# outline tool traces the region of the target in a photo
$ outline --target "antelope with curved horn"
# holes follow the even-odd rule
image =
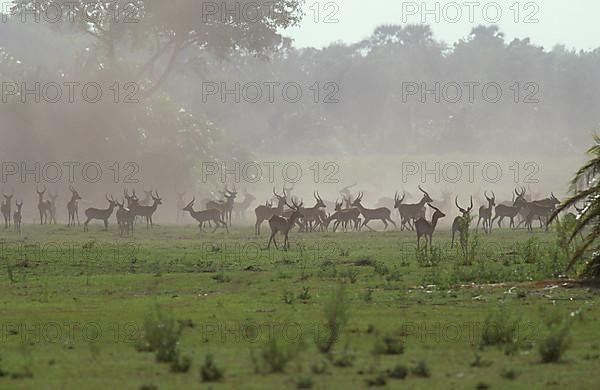
[[[11,194],[12,195],[7,195],[3,193],[4,200],[0,207],[1,212],[4,218],[5,224],[5,228],[8,229],[10,228],[11,220],[12,198],[13,200],[14,194],[14,189]]]
[[[231,217],[234,205],[234,202],[236,198],[238,193],[237,193],[234,185],[234,191],[230,191],[226,184],[224,191],[218,191],[224,199],[217,201],[209,201],[205,204],[207,209],[216,209],[220,210],[223,215],[223,219],[231,226]]]
[[[469,208],[465,209],[460,206],[458,202],[458,195],[455,199],[455,204],[457,208],[458,208],[462,215],[455,218],[452,225],[452,239],[451,248],[455,247],[454,246],[455,234],[458,232],[460,235],[460,243],[464,253],[466,249],[466,230],[470,221],[470,214],[473,208],[473,197],[471,196],[470,200],[470,204]]]
[[[269,220],[269,224],[271,231],[271,235],[268,244],[267,249],[270,249],[271,242],[274,243],[276,248],[279,249],[278,245],[275,239],[276,234],[279,232],[284,236],[284,249],[286,252],[289,248],[289,232],[294,225],[298,219],[302,217],[302,211],[303,203],[298,204],[292,199],[293,207],[286,203],[286,204],[290,209],[294,210],[288,219],[281,216],[276,215],[272,216]]]
[[[19,235],[21,234],[22,214],[22,208],[23,204],[22,201],[20,202],[16,202],[16,209],[13,216],[13,223],[14,221],[15,230]]]
[[[88,225],[90,221],[95,220],[100,220],[104,222],[104,230],[108,232],[108,221],[114,210],[117,204],[111,194],[111,198],[110,199],[107,194],[105,197],[109,203],[109,207],[106,209],[89,208],[85,210],[85,214],[87,219],[84,223],[84,232],[88,232]]]
[[[129,222],[127,226],[130,232],[133,233],[135,221],[136,216],[134,210],[141,206],[139,204],[139,199],[136,194],[134,188],[131,195],[126,187],[124,190],[124,197],[127,203],[127,207],[126,207],[129,211],[129,216],[131,220]]]
[[[153,222],[152,218],[157,209],[159,205],[162,205],[162,200],[157,192],[154,193],[157,196],[151,195],[152,199],[152,205],[148,206],[140,206],[142,205],[136,207],[132,210],[135,216],[145,217],[147,224],[147,229],[153,226]]]
[[[391,211],[387,208],[384,207],[376,209],[368,209],[363,207],[362,203],[363,194],[361,193],[355,200],[352,204],[352,206],[358,208],[361,214],[364,218],[361,228],[366,226],[368,228],[372,231],[374,230],[368,226],[368,222],[372,220],[379,220],[383,222],[385,226],[384,231],[388,226],[388,221],[397,228],[396,224],[391,218]]]
[[[479,216],[477,224],[477,231],[479,228],[480,223],[483,219],[483,228],[486,234],[490,234],[492,230],[491,222],[492,220],[492,213],[495,206],[495,202],[496,198],[494,192],[492,192],[492,196],[491,198],[487,196],[487,191],[485,191],[484,194],[485,197],[488,202],[488,207],[482,206],[479,209]]]
[[[68,187],[72,194],[70,201],[67,203],[68,217],[68,226],[75,226],[75,219],[77,219],[78,226],[80,223],[78,215],[78,201],[82,199],[79,194],[77,190],[71,185]]]
[[[515,228],[515,217],[518,215],[521,208],[520,206],[515,206],[515,199],[513,194],[512,206],[504,204],[497,205],[495,208],[495,215],[491,222],[492,226],[497,219],[497,224],[499,228],[502,228],[502,222],[504,218],[509,218],[510,222],[509,227],[513,229]],[[519,197],[519,193],[515,190],[515,194]]]
[[[424,190],[420,185],[419,189],[423,194],[423,196],[419,203],[413,204],[403,204],[406,194],[404,193],[402,198],[399,197],[398,193],[395,194],[395,207],[398,211],[401,217],[401,230],[408,229],[413,230],[412,224],[417,220],[425,217],[425,205],[429,203],[433,203],[433,199],[430,197],[429,193]],[[408,228],[406,226],[408,223]]]
[[[353,230],[358,231],[360,226],[361,219],[360,218],[360,210],[354,207],[345,209],[342,208],[342,202],[336,202],[335,213],[328,217],[327,226],[331,220],[335,219],[336,221],[333,227],[333,232],[336,232],[338,227],[343,224],[344,231],[347,231],[349,223],[352,225]]]
[[[193,210],[193,206],[195,201],[195,196],[193,199],[183,210],[189,212],[192,218],[199,222],[199,228],[202,233],[204,223],[210,221],[214,222],[215,226],[213,233],[222,225],[226,230],[229,234],[228,226],[222,218],[222,214],[220,210],[216,209],[210,209],[202,211],[197,211]]]
[[[446,215],[435,207],[428,203],[428,206],[435,210],[431,222],[427,221],[425,218],[421,218],[415,222],[415,226],[417,235],[417,247],[420,251],[420,240],[422,236],[425,236],[426,242],[429,241],[430,250],[432,250],[432,237],[438,222],[440,218],[444,218]]]
[[[525,191],[524,188],[515,201],[515,206],[519,206],[528,211],[525,220],[525,225],[529,231],[533,231],[532,222],[536,217],[540,223],[540,227],[544,227],[547,232],[549,228],[548,220],[555,208],[555,202],[559,202],[552,194],[553,198],[547,199],[541,201],[527,201],[525,198]]]
[[[300,210],[302,222],[300,225],[300,231],[308,232],[312,232],[316,226],[321,220],[321,212],[326,206],[324,202],[318,193],[319,192],[314,192],[313,195],[316,202],[315,206],[310,208],[306,208],[301,206]],[[292,214],[297,210],[291,209],[281,214],[285,218],[290,218]]]
[[[276,208],[270,207],[264,205],[258,206],[255,210],[256,219],[255,228],[255,234],[260,236],[260,227],[262,223],[266,220],[270,220],[274,215],[280,216],[283,214],[287,196],[284,190],[283,196],[275,193],[275,188],[273,188],[273,193],[278,200],[278,204]]]
[[[39,191],[39,189],[36,185],[36,191],[38,195],[38,209],[40,216],[40,225],[45,224],[47,223],[48,219],[48,215],[51,205],[49,201],[44,200],[44,195],[46,191],[45,185],[43,191]]]

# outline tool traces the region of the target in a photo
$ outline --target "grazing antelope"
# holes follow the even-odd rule
[[[151,195],[153,201],[151,206],[144,206],[140,205],[134,208],[132,211],[135,216],[144,217],[146,218],[147,225],[147,229],[153,227],[153,223],[152,216],[157,211],[158,206],[162,204],[162,200],[157,192],[155,192],[156,196]]]
[[[256,199],[256,198],[247,191],[247,189],[244,189],[244,196],[245,196],[242,202],[234,203],[234,210],[238,219],[244,219],[246,211],[248,210]]]
[[[125,201],[123,199],[121,202],[115,201],[118,208],[116,215],[117,222],[120,230],[120,237],[128,237],[130,233],[130,224],[133,223],[134,217],[132,212],[124,205]]]
[[[473,208],[473,197],[471,196],[470,200],[470,204],[469,208],[465,209],[461,207],[458,203],[458,195],[455,199],[455,204],[461,213],[461,216],[457,216],[453,222],[452,227],[452,239],[451,248],[455,247],[454,246],[455,234],[458,232],[460,235],[460,242],[464,252],[466,248],[466,230],[470,221],[470,214]]]
[[[255,228],[255,234],[260,236],[260,227],[262,223],[266,220],[270,220],[273,216],[277,215],[279,216],[283,214],[285,203],[286,205],[286,196],[285,187],[283,195],[280,195],[275,192],[275,188],[273,188],[273,195],[278,199],[278,204],[276,208],[271,207],[264,205],[258,206],[255,210],[256,219]]]
[[[78,216],[78,201],[82,199],[77,191],[74,187],[70,185],[69,188],[72,194],[71,199],[67,204],[68,216],[68,226],[75,226],[75,219],[77,219],[77,223],[79,226],[80,222]]]
[[[56,201],[58,197],[58,194],[56,194],[52,195],[49,191],[48,195],[50,199],[50,207],[49,212],[50,220],[50,224],[56,224]]]
[[[116,203],[113,197],[109,198],[107,194],[105,199],[109,202],[109,206],[107,209],[103,209],[89,208],[85,210],[85,214],[87,219],[84,223],[84,231],[87,232],[88,230],[88,225],[90,221],[95,220],[102,220],[104,223],[105,231],[108,231],[108,221],[113,212],[115,207],[116,207]]]
[[[481,220],[483,220],[483,227],[486,234],[491,233],[492,229],[491,223],[492,221],[492,215],[495,205],[496,198],[494,192],[492,192],[492,196],[491,198],[487,196],[487,192],[485,190],[484,195],[488,203],[488,207],[482,206],[479,209],[479,216],[477,226],[478,231]]]
[[[397,228],[396,224],[391,218],[391,211],[387,208],[384,207],[376,209],[368,209],[362,206],[362,201],[363,195],[361,192],[352,204],[352,206],[358,208],[361,214],[364,218],[361,228],[366,226],[368,228],[372,231],[374,230],[368,226],[368,222],[372,220],[381,220],[385,226],[384,230],[386,230],[388,226],[388,222],[392,223],[396,229]]]
[[[504,218],[509,218],[510,222],[509,227],[513,229],[515,228],[515,218],[519,213],[521,207],[515,204],[515,199],[513,194],[512,206],[504,204],[497,205],[495,209],[495,215],[491,222],[492,226],[497,219],[498,228],[502,228],[502,222]],[[515,189],[515,194],[519,194],[516,191]]]
[[[192,218],[199,222],[199,228],[202,233],[203,227],[204,222],[210,221],[214,222],[215,226],[213,233],[217,230],[219,226],[223,226],[229,234],[228,226],[222,218],[221,210],[216,209],[212,209],[201,211],[194,211],[193,207],[195,200],[195,196],[192,201],[182,210],[188,211]]]
[[[15,231],[19,234],[21,234],[22,214],[22,209],[23,203],[21,202],[16,202],[16,209],[13,216],[13,220],[15,228]]]
[[[14,189],[11,194],[12,195],[7,195],[3,193],[4,200],[0,207],[1,212],[4,218],[5,224],[5,228],[9,230],[11,222],[11,217],[12,199],[14,195]]]
[[[279,232],[284,236],[284,249],[286,252],[289,248],[289,232],[298,220],[298,219],[302,217],[302,211],[303,203],[298,204],[292,199],[293,207],[286,203],[289,208],[293,210],[293,212],[288,219],[281,216],[277,215],[272,216],[269,220],[269,225],[271,229],[271,235],[268,244],[267,249],[270,249],[271,242],[274,243],[276,248],[279,249],[278,245],[275,239],[276,234]]]
[[[46,191],[45,185],[43,191],[39,191],[39,187],[36,187],[36,191],[38,195],[38,209],[40,216],[40,225],[45,224],[46,224],[48,220],[48,216],[51,205],[49,201],[44,200],[44,195]]]
[[[402,203],[406,197],[406,193],[404,193],[401,199],[397,193],[395,194],[394,207],[398,210],[401,217],[401,230],[407,229],[413,230],[413,226],[414,221],[425,217],[425,205],[429,203],[433,203],[433,200],[428,193],[419,185],[419,189],[423,194],[423,196],[419,203],[413,204],[404,204]],[[408,223],[408,229],[406,226]]]
[[[415,222],[415,226],[417,235],[417,247],[420,251],[420,240],[422,236],[425,236],[426,242],[429,241],[430,250],[432,250],[432,237],[438,222],[442,218],[446,216],[445,214],[435,207],[430,204],[427,204],[435,211],[432,217],[431,223],[424,218],[421,218]]]

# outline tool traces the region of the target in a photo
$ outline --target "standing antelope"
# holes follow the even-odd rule
[[[546,199],[539,201],[527,201],[525,198],[525,191],[523,188],[522,192],[517,194],[517,198],[515,201],[515,206],[519,206],[528,211],[525,220],[525,225],[529,231],[533,231],[532,224],[534,218],[539,218],[541,228],[545,225],[545,229],[547,232],[549,227],[548,220],[555,208],[556,202],[559,202],[557,198],[552,194],[552,198]]]
[[[129,195],[129,191],[126,187],[124,190],[124,197],[127,202],[127,210],[129,210],[129,214],[130,220],[127,227],[131,233],[133,233],[135,220],[135,210],[140,207],[139,203],[139,199],[136,194],[134,188],[131,195]]]
[[[395,208],[398,209],[399,213],[401,217],[401,230],[409,229],[413,230],[414,221],[425,217],[425,205],[429,203],[433,203],[433,199],[430,197],[429,193],[419,186],[419,190],[423,193],[423,196],[419,203],[413,204],[404,204],[402,203],[406,197],[406,193],[404,193],[401,199],[397,192],[395,195]],[[407,229],[406,224],[409,224]]]
[[[153,226],[152,215],[157,211],[158,206],[162,204],[162,200],[157,192],[155,192],[156,196],[151,195],[153,202],[151,206],[140,206],[142,205],[136,207],[132,210],[135,216],[145,217],[147,224],[147,229]]]
[[[312,232],[316,226],[320,223],[321,219],[321,210],[326,207],[326,206],[319,194],[317,193],[313,193],[316,203],[312,208],[305,208],[301,206],[300,211],[302,222],[300,225],[300,231],[308,232]],[[283,213],[283,218],[290,218],[293,213],[298,210],[292,209],[288,211]]]
[[[458,231],[460,239],[461,246],[464,252],[466,248],[466,230],[470,221],[470,214],[473,208],[473,197],[471,196],[470,200],[470,204],[469,208],[465,209],[461,207],[458,203],[458,195],[455,199],[455,204],[461,213],[461,216],[457,216],[453,222],[452,227],[452,239],[451,248],[455,247],[454,246],[455,235]]]
[[[427,204],[435,211],[432,217],[431,223],[424,218],[421,218],[415,222],[415,226],[417,235],[417,247],[420,251],[420,240],[422,236],[425,236],[426,242],[429,241],[430,250],[432,250],[432,237],[438,222],[442,218],[446,216],[445,214],[435,207],[430,204]]]
[[[194,211],[193,207],[195,200],[195,196],[192,201],[182,210],[188,211],[192,218],[199,222],[199,228],[202,233],[203,227],[204,222],[210,221],[214,222],[215,226],[213,233],[217,230],[219,226],[223,226],[229,234],[228,226],[222,218],[221,210],[216,209],[212,209],[201,211]]]
[[[50,224],[56,224],[56,201],[58,197],[58,194],[56,194],[52,195],[49,191],[48,195],[50,199],[50,207],[49,211],[50,219]]]
[[[278,200],[278,204],[276,208],[271,207],[266,205],[262,205],[258,206],[255,210],[256,219],[255,228],[255,234],[260,236],[260,227],[262,223],[266,220],[270,220],[273,216],[278,215],[278,216],[282,215],[286,201],[286,197],[285,188],[283,195],[280,195],[275,192],[275,188],[273,188],[273,193]]]
[[[504,204],[497,205],[495,209],[495,215],[491,222],[492,225],[498,219],[497,226],[502,229],[502,222],[504,218],[509,218],[510,220],[509,228],[515,229],[515,218],[519,213],[521,206],[515,204],[515,199],[513,194],[512,206]],[[515,194],[519,195],[518,193],[515,189]]]
[[[40,225],[45,224],[47,223],[48,219],[48,214],[51,207],[51,205],[49,201],[45,201],[44,199],[44,195],[46,191],[46,187],[44,185],[44,190],[40,192],[38,187],[36,187],[36,191],[38,195],[38,208],[40,216]]]
[[[67,204],[68,216],[68,226],[75,226],[75,219],[77,219],[77,223],[79,226],[80,222],[78,216],[78,201],[82,199],[77,191],[74,187],[70,185],[69,188],[72,194],[71,199]]]
[[[113,212],[115,207],[116,207],[116,203],[113,197],[109,198],[107,194],[105,199],[109,202],[109,206],[107,209],[103,209],[89,208],[85,210],[85,214],[87,219],[84,223],[84,231],[87,232],[88,230],[88,225],[91,220],[102,220],[104,223],[105,231],[108,231],[108,221]]]
[[[376,209],[368,209],[362,206],[362,201],[363,195],[361,192],[352,204],[352,206],[358,208],[360,212],[364,218],[361,228],[366,226],[368,228],[372,231],[374,230],[368,226],[368,222],[372,220],[381,220],[385,226],[384,230],[386,230],[388,226],[388,222],[392,223],[396,229],[397,227],[394,221],[390,218],[391,212],[389,209],[384,207]]]
[[[120,202],[116,201],[116,206],[117,204],[118,209],[116,213],[117,222],[120,230],[120,237],[128,237],[130,233],[130,223],[133,223],[134,216],[130,210],[124,206],[125,201],[123,200]]]
[[[293,226],[294,226],[298,219],[302,217],[302,213],[301,210],[304,204],[300,203],[299,205],[292,199],[293,206],[290,206],[286,201],[287,206],[294,211],[289,218],[285,218],[281,216],[277,215],[272,216],[269,220],[269,225],[271,229],[271,235],[268,244],[267,249],[270,249],[271,242],[274,243],[276,248],[279,249],[278,245],[275,239],[276,234],[279,232],[284,236],[284,249],[286,252],[289,248],[289,232]]]
[[[11,222],[11,217],[12,199],[14,195],[14,189],[11,194],[12,195],[7,195],[3,193],[4,201],[0,206],[0,209],[5,221],[5,228],[9,230]]]
[[[328,217],[327,226],[331,220],[336,219],[336,222],[333,227],[333,231],[336,232],[337,228],[343,223],[344,231],[347,231],[349,222],[352,226],[353,230],[358,231],[360,226],[360,210],[357,208],[352,208],[342,209],[342,202],[336,202],[335,213]]]
[[[22,201],[20,202],[16,202],[16,210],[14,213],[13,218],[15,229],[15,231],[19,234],[21,234],[22,212],[22,208],[23,204]]]
[[[479,225],[482,219],[483,221],[483,226],[485,233],[489,234],[492,230],[491,221],[492,223],[492,214],[495,206],[495,202],[496,198],[494,192],[492,192],[492,196],[491,198],[487,196],[487,192],[485,190],[484,195],[488,202],[488,207],[481,206],[479,210],[479,216],[477,226],[477,231],[479,229]]]

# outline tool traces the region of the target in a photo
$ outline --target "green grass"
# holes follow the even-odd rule
[[[599,314],[600,290],[592,286],[561,288],[564,279],[558,279],[566,261],[555,243],[555,235],[495,230],[491,237],[480,235],[474,258],[467,263],[458,250],[449,250],[450,232],[441,230],[433,242],[442,248],[433,255],[416,252],[413,232],[290,234],[291,252],[266,251],[267,234],[256,239],[251,228],[234,228],[231,234],[200,235],[196,226],[157,226],[152,230],[138,229],[133,239],[119,239],[115,228],[106,233],[94,224],[88,233],[60,226],[45,227],[24,225],[22,239],[3,230],[0,272],[0,388],[137,388],[151,384],[160,389],[192,387],[264,389],[310,386],[317,389],[367,387],[367,383],[385,383],[391,388],[403,385],[413,389],[472,388],[485,383],[492,388],[594,388],[597,382],[600,342]],[[147,320],[159,310],[168,328],[182,329],[177,348],[178,357],[192,359],[187,372],[176,372],[169,363],[157,362],[156,352],[139,352]],[[547,313],[570,321],[570,345],[557,363],[543,364],[538,350],[547,339]],[[482,344],[482,327],[498,318],[501,312],[517,327],[515,340],[495,343],[489,327]],[[347,321],[340,321],[340,335],[327,353],[319,349],[327,335],[332,302],[347,310]],[[220,380],[202,383],[203,371],[223,374]],[[256,370],[264,357],[278,370]],[[398,380],[391,375],[397,367],[406,367],[406,377]],[[345,294],[333,296],[343,282]],[[419,375],[424,364],[430,376]]]

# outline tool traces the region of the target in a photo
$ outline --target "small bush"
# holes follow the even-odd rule
[[[519,323],[518,319],[514,319],[503,307],[499,311],[489,314],[484,321],[481,337],[480,346],[482,347],[495,345],[500,346],[506,346],[519,343],[518,334],[518,327]]]
[[[426,378],[430,377],[430,371],[425,361],[419,361],[416,366],[412,369],[412,373],[417,377]]]
[[[188,372],[191,365],[191,359],[186,356],[182,356],[184,357],[179,357],[175,360],[171,362],[171,366],[170,367],[172,372],[177,373],[183,373]]]
[[[303,286],[303,291],[298,295],[298,299],[305,301],[307,301],[311,299],[310,288],[305,286],[304,288]]]
[[[356,355],[354,351],[350,349],[347,344],[340,353],[336,355],[333,361],[333,365],[337,367],[352,367],[356,358]]]
[[[343,284],[338,286],[326,304],[324,309],[325,319],[325,328],[327,331],[326,337],[317,337],[317,347],[321,353],[329,353],[340,337],[342,329],[347,322],[349,317],[348,310],[348,304],[346,297],[345,287]]]
[[[155,352],[157,362],[174,362],[179,358],[178,345],[183,329],[180,323],[171,315],[158,309],[146,317],[143,326],[142,336],[135,348],[139,351]]]
[[[290,291],[286,289],[285,289],[283,293],[283,302],[286,304],[290,305],[294,303],[294,294]]]
[[[340,278],[344,281],[348,281],[352,284],[356,283],[359,273],[357,270],[349,269],[343,269],[339,274]]]
[[[513,369],[508,369],[504,368],[501,372],[501,377],[508,380],[514,380],[518,376],[517,372]]]
[[[296,384],[297,389],[311,389],[314,385],[313,379],[307,376],[302,376],[297,379]]]
[[[385,335],[383,339],[376,341],[374,349],[374,353],[378,354],[391,355],[398,355],[403,354],[404,350],[404,343],[400,336],[392,335]]]
[[[375,387],[384,386],[387,384],[387,380],[385,372],[381,372],[376,375],[376,376],[372,378],[368,378],[365,383],[370,387]]]
[[[562,318],[557,314],[556,314],[546,319],[546,323],[547,329],[546,334],[540,342],[539,347],[539,351],[542,363],[552,363],[559,362],[566,351],[571,345],[570,327],[571,323],[566,319]]]
[[[223,377],[223,372],[215,363],[212,355],[208,354],[205,358],[205,361],[201,368],[200,373],[202,382],[215,382],[220,381]]]
[[[287,365],[299,355],[302,350],[304,345],[301,341],[297,342],[287,342],[280,336],[273,336],[261,347],[258,356],[251,350],[251,354],[252,361],[256,372],[265,374],[272,373],[280,373],[285,372]]]
[[[311,364],[311,369],[312,373],[317,375],[321,375],[329,373],[329,366],[326,360],[319,360]]]
[[[408,374],[408,370],[405,366],[401,365],[396,365],[394,368],[389,371],[389,375],[391,378],[398,379],[404,379],[406,378]]]

